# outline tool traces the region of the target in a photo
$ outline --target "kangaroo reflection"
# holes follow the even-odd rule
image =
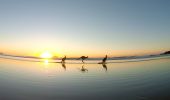
[[[84,64],[80,70],[82,72],[87,72],[89,70],[85,68],[84,69]]]
[[[102,65],[105,70],[106,71],[107,71],[107,67],[106,64],[102,64]]]
[[[65,63],[62,63],[62,67],[66,70],[66,66]]]

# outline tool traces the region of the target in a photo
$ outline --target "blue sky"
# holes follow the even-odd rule
[[[123,54],[129,53],[129,54],[146,52],[166,50],[170,49],[169,45],[170,41],[170,19],[170,1],[168,0],[0,0],[0,39],[1,51],[5,50],[19,52],[25,51],[27,52],[35,52],[43,50],[50,50],[55,51],[61,54],[77,55],[86,54],[104,55],[107,54],[114,55],[122,53]]]

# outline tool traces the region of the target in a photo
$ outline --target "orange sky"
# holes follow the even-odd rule
[[[76,50],[65,50],[59,49],[59,48],[54,50],[50,48],[44,49],[32,49],[20,48],[10,47],[2,48],[2,47],[0,48],[1,52],[14,55],[31,56],[35,56],[40,57],[42,53],[46,52],[46,51],[50,52],[53,56],[62,57],[65,55],[68,57],[78,57],[84,55],[84,56],[95,57],[102,57],[106,55],[107,54],[109,56],[129,56],[140,55],[157,54],[161,53],[169,49],[150,50],[101,50],[89,49],[91,48],[84,50],[80,50],[82,49]]]

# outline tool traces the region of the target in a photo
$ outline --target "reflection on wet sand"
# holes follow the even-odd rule
[[[169,87],[170,69],[169,67],[170,63],[170,59],[165,59],[141,62],[117,63],[100,64],[94,63],[96,64],[87,63],[83,64],[77,63],[69,63],[69,61],[65,63],[53,63],[43,64],[46,62],[33,62],[19,61],[4,59],[0,59],[0,88],[1,86],[0,93],[0,97],[3,100],[24,100],[29,97],[32,100],[46,100],[50,99],[59,100],[61,99],[66,100],[81,100],[83,97],[83,100],[140,100],[144,98],[151,100],[167,100],[166,97],[169,99],[170,85]],[[66,69],[67,71],[63,70]],[[23,98],[20,97],[23,96]]]
[[[82,65],[81,68],[78,69],[82,72],[87,72],[89,70],[83,66],[85,65]],[[106,64],[102,64],[103,69],[106,71],[108,70],[107,65]],[[61,63],[62,67],[66,70],[66,64],[65,63]]]
[[[88,72],[88,69],[84,68],[84,65],[81,66],[83,67],[79,70],[82,72]]]
[[[62,67],[66,70],[66,66],[65,63],[62,63]]]
[[[107,67],[106,64],[102,64],[102,65],[105,70],[106,71],[107,71]]]

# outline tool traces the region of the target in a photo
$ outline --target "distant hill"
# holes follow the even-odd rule
[[[170,54],[170,51],[167,51],[161,54],[162,55]]]

